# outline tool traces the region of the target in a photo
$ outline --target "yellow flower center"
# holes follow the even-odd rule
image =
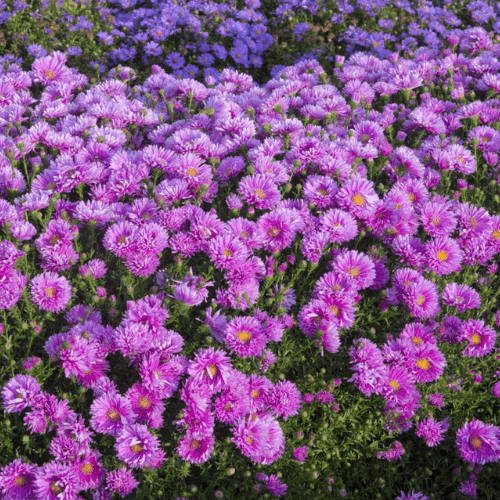
[[[189,444],[189,446],[191,450],[195,450],[199,449],[201,445],[200,441],[196,439],[192,439]]]
[[[154,374],[156,375],[157,379],[161,380],[162,379],[162,375],[160,371],[158,370],[154,370]]]
[[[254,192],[259,199],[264,199],[266,196],[263,190],[259,189],[254,189]]]
[[[416,366],[421,369],[426,370],[428,370],[430,367],[430,363],[428,359],[426,358],[421,358],[416,361]]]
[[[413,193],[409,193],[408,199],[410,202],[414,202],[416,199],[415,195]]]
[[[442,261],[446,261],[448,257],[448,253],[442,250],[440,251],[438,251],[436,255],[439,260]]]
[[[472,216],[469,220],[470,226],[474,229],[476,229],[478,224],[477,220],[473,217]]]
[[[231,406],[228,402],[224,407],[224,410],[228,411],[231,410],[232,407]]]
[[[411,340],[412,342],[413,343],[417,345],[421,344],[423,341],[423,339],[416,336],[413,336]]]
[[[256,390],[252,390],[252,393],[251,394],[253,399],[257,398],[259,396],[260,392],[261,391]]]
[[[398,382],[395,380],[390,380],[389,385],[393,388],[395,392],[399,390],[400,386]]]
[[[125,244],[127,240],[126,237],[127,236],[122,236],[118,239],[118,243],[121,244]]]
[[[56,484],[53,480],[50,484],[50,490],[56,495],[62,493],[63,489],[61,486]]]
[[[54,79],[56,75],[55,75],[54,71],[50,70],[51,69],[47,69],[44,71],[44,75],[50,80],[52,80]]]
[[[186,172],[187,174],[188,175],[192,177],[196,176],[198,173],[199,172],[195,169],[191,167],[192,168],[188,168]]]
[[[208,367],[204,370],[204,374],[208,377],[209,377],[209,372],[212,376],[212,377],[216,375],[218,371],[217,367],[213,364],[211,364],[207,366]]]
[[[361,143],[366,144],[369,140],[370,142],[370,135],[368,134],[362,134],[359,139]],[[378,46],[378,43],[376,42],[374,42],[374,44],[377,43]]]
[[[24,486],[27,482],[27,480],[24,476],[20,475],[15,477],[14,484],[16,487],[20,487]]]
[[[418,295],[416,303],[417,303],[417,305],[421,306],[423,305],[425,301],[425,297],[422,295]]]
[[[481,137],[481,142],[490,142],[490,139],[487,137],[483,137],[485,136]]]
[[[247,443],[251,444],[253,443],[253,439],[250,437],[249,437],[246,439]]]
[[[318,189],[318,193],[322,195],[323,196],[327,196],[328,192],[327,194],[327,190],[320,188],[322,189]]]
[[[482,446],[483,441],[482,440],[479,436],[475,435],[474,435],[470,438],[469,442],[472,447],[477,450],[478,449]]]
[[[54,287],[46,287],[44,290],[45,294],[51,299],[53,299],[55,296],[56,292]]]
[[[271,227],[268,231],[268,235],[271,237],[277,237],[280,233],[281,232],[279,228],[275,227]]]
[[[499,238],[500,240],[500,230],[496,229],[492,231],[492,237],[498,240]]]
[[[476,333],[473,333],[471,336],[471,343],[472,345],[476,345],[480,344],[481,340],[481,336]]]
[[[235,336],[245,344],[246,344],[251,340],[252,336],[250,332],[244,331],[238,331],[240,332],[236,332]]]
[[[150,399],[144,396],[140,396],[138,400],[138,407],[141,409],[148,409],[151,407],[151,403]]]
[[[360,270],[356,267],[349,267],[347,271],[350,276],[353,277],[358,277],[360,274]]]
[[[441,218],[437,217],[437,216],[432,219],[431,220],[431,221],[436,227],[439,223]]]
[[[329,307],[330,311],[334,314],[335,317],[338,317],[339,313],[339,308],[335,305],[333,305]]]
[[[83,474],[87,476],[93,473],[93,467],[90,463],[86,463],[81,466],[80,470],[82,473]]]
[[[460,164],[463,165],[464,165],[465,161],[464,161],[463,157],[459,156],[457,159]],[[461,98],[463,97],[462,95]]]
[[[135,454],[137,454],[141,452],[144,448],[144,447],[142,444],[138,443],[139,444],[135,444],[130,447],[131,451]]]
[[[360,206],[364,205],[365,201],[365,197],[362,195],[358,193],[351,197],[352,202],[357,205]]]
[[[223,253],[226,258],[232,257],[233,253],[232,251],[228,249],[224,249]]]
[[[119,412],[115,409],[110,409],[106,414],[106,416],[109,421],[116,422],[120,417],[120,416]]]

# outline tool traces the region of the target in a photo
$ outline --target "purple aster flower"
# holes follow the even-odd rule
[[[443,396],[439,393],[429,394],[429,402],[434,406],[441,408],[445,407],[444,406]]]
[[[224,340],[231,353],[236,353],[239,357],[260,356],[265,346],[266,340],[265,331],[261,323],[255,318],[247,316],[236,317],[229,321],[224,332]]]
[[[133,422],[133,412],[130,403],[128,399],[118,394],[104,394],[93,401],[90,410],[92,427],[98,432],[111,435],[116,437],[124,426]]]
[[[140,483],[134,479],[133,472],[125,467],[121,467],[121,468],[115,471],[108,472],[106,478],[107,484],[107,488],[111,491],[119,494],[123,498],[134,490]]]
[[[413,374],[417,383],[431,382],[437,380],[443,372],[445,367],[447,364],[444,356],[437,347],[431,344],[419,344],[414,350],[405,364],[406,366]]]
[[[416,424],[416,435],[424,439],[429,447],[433,447],[435,446],[444,439],[443,435],[447,430],[449,426],[448,422],[448,418],[441,421],[437,421],[430,417],[421,421]]]
[[[71,80],[72,74],[69,68],[65,64],[67,60],[66,55],[63,53],[55,50],[51,55],[37,58],[33,63],[31,68],[35,83],[39,81],[42,85],[47,86],[57,82],[68,82]]]
[[[291,416],[296,415],[301,406],[301,393],[293,383],[288,381],[282,381],[275,384],[268,394],[266,400],[272,412],[277,416],[282,416],[285,421]]]
[[[470,319],[461,327],[461,338],[463,342],[468,342],[468,346],[464,349],[463,354],[468,357],[484,357],[492,351],[496,341],[496,331],[489,326],[484,324],[484,320],[478,320]]]
[[[337,202],[340,208],[347,210],[355,217],[362,218],[366,217],[370,215],[374,206],[375,202],[379,199],[374,189],[374,186],[372,182],[357,175],[354,175],[350,180],[346,181],[336,194]]]
[[[274,496],[278,497],[286,495],[286,493],[288,486],[282,483],[280,479],[277,475],[266,476],[265,482],[267,490]]]
[[[426,202],[422,208],[420,218],[424,229],[431,237],[444,236],[449,236],[454,231],[457,222],[455,214],[453,213],[449,204],[430,202]]]
[[[442,294],[442,300],[444,304],[457,307],[459,313],[460,312],[471,309],[479,308],[481,304],[480,296],[478,292],[472,288],[466,285],[455,283],[448,283],[445,287]]]
[[[352,282],[353,284],[353,288],[360,290],[368,287],[373,284],[375,277],[375,271],[373,261],[366,255],[355,250],[348,251],[345,251],[338,256],[336,258],[333,265],[334,271],[340,277]]]
[[[420,492],[415,493],[414,491],[410,492],[410,493],[406,494],[403,492],[400,493],[402,494],[395,499],[396,500],[429,500],[429,498],[422,493]]]
[[[188,432],[179,442],[177,450],[180,457],[188,462],[197,464],[205,462],[209,459],[214,450],[215,436],[211,434],[204,436],[200,436],[192,433]]]
[[[341,244],[356,238],[358,232],[358,228],[355,219],[350,213],[337,209],[331,209],[320,216],[321,229],[329,235],[329,242]]]
[[[79,490],[79,485],[78,478],[71,466],[55,462],[50,462],[45,464],[36,471],[35,485],[37,498],[42,498],[46,500],[73,500]]]
[[[127,465],[131,467],[145,468],[148,465],[155,468],[159,466],[163,460],[163,453],[160,448],[160,444],[158,438],[150,433],[146,425],[136,424],[131,424],[123,427],[116,440],[115,447],[118,459],[123,461]]]
[[[420,276],[413,281],[409,281],[408,283],[402,291],[402,295],[409,308],[410,312],[414,317],[422,319],[436,317],[440,310],[438,297],[437,285],[421,276]]]
[[[225,388],[232,371],[232,366],[229,359],[222,350],[215,350],[211,347],[207,349],[202,349],[197,352],[194,360],[189,363],[188,372],[191,377],[194,384],[200,387],[201,391],[207,389],[213,394],[219,392]]]
[[[497,462],[500,458],[500,429],[492,424],[487,424],[474,418],[471,422],[466,422],[457,432],[456,443],[459,451],[463,459],[469,462],[477,464],[483,464],[487,462]]]
[[[307,459],[307,453],[308,447],[306,446],[302,446],[304,447],[299,447],[294,449],[293,452],[294,459],[302,463]]]
[[[19,413],[28,407],[32,405],[35,397],[40,391],[40,386],[36,380],[36,379],[28,375],[17,375],[9,380],[2,390],[2,396],[4,403],[4,411],[8,413],[12,412]]]
[[[455,272],[459,272],[461,268],[462,257],[462,253],[458,244],[455,240],[446,236],[442,236],[429,240],[426,244],[427,267],[439,276],[446,275]]]
[[[248,248],[238,239],[230,235],[222,235],[216,237],[209,243],[208,250],[209,257],[214,263],[215,267],[225,270],[230,270],[238,266],[241,262],[246,260],[250,255]]]
[[[281,194],[276,185],[272,180],[265,175],[256,175],[254,176],[246,176],[239,182],[238,192],[247,203],[248,204],[262,210],[274,208],[281,199]]]
[[[52,312],[58,312],[65,309],[71,298],[71,285],[65,277],[52,272],[46,272],[36,276],[32,279],[30,284],[32,300],[40,309]]]
[[[478,126],[471,130],[468,137],[469,141],[473,142],[477,141],[477,147],[480,151],[487,152],[496,152],[500,151],[500,136],[499,132],[492,128],[487,126]]]
[[[34,495],[34,482],[37,466],[34,464],[23,463],[21,459],[17,459],[0,469],[0,491],[6,500],[21,500],[35,496]]]

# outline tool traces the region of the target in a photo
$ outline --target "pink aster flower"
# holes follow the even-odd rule
[[[67,279],[64,277],[52,272],[46,272],[38,275],[33,278],[30,283],[32,300],[40,309],[56,313],[65,309],[71,298],[71,286]]]
[[[292,416],[297,414],[302,402],[301,393],[293,383],[288,381],[277,382],[267,395],[267,403],[272,411],[277,417],[282,416],[286,422],[288,416]]]
[[[471,422],[466,422],[457,432],[456,443],[459,451],[462,457],[465,461],[477,464],[483,464],[487,462],[497,462],[500,458],[500,428],[491,424],[487,424],[474,418]]]
[[[272,180],[265,175],[257,175],[253,176],[246,176],[239,182],[238,192],[248,204],[262,210],[274,208],[281,199],[281,194],[276,185]]]
[[[78,478],[71,466],[55,462],[50,462],[45,464],[36,471],[35,485],[37,498],[47,500],[73,500],[79,490]]]
[[[279,208],[261,216],[258,222],[258,237],[265,249],[274,253],[290,246],[294,240],[297,232],[303,229],[304,224],[299,216],[298,211],[284,208]]]
[[[344,183],[337,193],[336,199],[339,207],[351,213],[354,217],[363,218],[367,217],[372,213],[375,206],[375,202],[379,199],[374,189],[374,186],[372,182],[357,175],[356,175]]]
[[[477,291],[467,285],[455,283],[448,283],[445,287],[442,294],[442,300],[444,304],[457,307],[459,313],[471,309],[479,308],[481,304],[480,296]]]
[[[462,257],[462,253],[458,244],[454,239],[445,236],[441,236],[427,242],[426,247],[427,267],[439,276],[446,275],[455,272],[459,272],[461,268]]]
[[[415,493],[414,491],[410,492],[410,493],[406,494],[403,492],[400,493],[402,494],[395,499],[396,500],[429,500],[429,498],[422,493],[420,492]]]
[[[210,241],[208,248],[208,255],[216,267],[223,270],[230,270],[238,266],[241,262],[246,260],[250,255],[248,248],[238,239],[230,235],[222,235],[216,237]]]
[[[340,277],[352,282],[353,288],[360,290],[368,287],[373,284],[375,277],[375,271],[373,261],[366,255],[355,250],[351,250],[349,251],[345,251],[338,256],[336,258],[333,265],[334,272]]]
[[[90,410],[92,427],[98,432],[115,436],[119,434],[124,425],[131,424],[134,420],[131,406],[129,401],[124,397],[118,394],[104,394],[93,401]]]
[[[447,431],[449,426],[448,422],[448,418],[441,421],[437,421],[430,417],[425,419],[424,419],[416,424],[416,435],[424,439],[429,447],[434,447],[444,439],[443,434]]]
[[[107,487],[109,490],[118,494],[123,498],[134,490],[139,484],[135,479],[131,470],[130,470],[125,467],[121,467],[121,468],[115,471],[108,472],[106,477],[107,483]]]
[[[468,346],[464,349],[463,354],[468,357],[483,357],[492,351],[496,341],[496,332],[489,326],[484,324],[484,320],[478,320],[470,319],[461,327],[461,338],[463,342],[468,342]]]
[[[294,459],[302,463],[307,459],[307,446],[302,446],[304,447],[299,447],[294,449],[293,452]]]
[[[444,356],[437,347],[431,344],[420,344],[415,349],[405,364],[413,375],[417,383],[431,382],[437,380],[443,372],[445,367],[447,364]]]
[[[442,203],[432,202],[428,202],[423,205],[420,215],[420,219],[424,229],[431,237],[444,236],[449,236],[454,230],[456,226],[456,216],[451,210],[451,206]]]
[[[0,491],[6,500],[21,500],[34,497],[34,482],[37,466],[34,464],[23,463],[21,459],[17,459],[0,469]]]
[[[277,475],[273,475],[266,477],[265,482],[267,490],[274,496],[279,497],[286,495],[286,493],[288,486],[282,483],[280,479]]]
[[[422,319],[436,317],[440,310],[438,296],[437,285],[421,276],[420,276],[414,281],[409,281],[402,291],[402,295],[409,308],[410,312],[414,317]]]
[[[265,346],[266,341],[265,330],[259,321],[252,317],[244,316],[242,317],[236,317],[229,321],[224,332],[224,340],[231,353],[236,353],[239,357],[260,356]]]
[[[329,242],[341,244],[354,239],[358,233],[358,228],[355,219],[350,213],[337,209],[331,209],[320,216],[319,222],[320,220],[321,229],[329,235]]]
[[[150,433],[146,425],[136,424],[131,424],[123,427],[116,440],[115,447],[118,459],[123,461],[127,466],[134,467],[144,468],[148,465],[155,468],[159,466],[163,460],[163,453],[160,448],[160,444],[158,438]]]
[[[65,54],[59,51],[54,51],[51,55],[35,59],[32,65],[32,73],[35,81],[40,83],[45,86],[48,86],[57,82],[68,82],[71,80],[72,74],[71,70],[65,65],[67,59]]]
[[[177,450],[180,457],[188,462],[197,464],[205,462],[209,459],[214,450],[215,436],[211,434],[204,436],[200,436],[192,433],[188,432],[179,442]]]
[[[219,392],[224,389],[227,385],[228,380],[231,375],[232,366],[224,351],[220,350],[215,350],[212,346],[211,348],[198,350],[194,360],[189,363],[188,372],[194,384],[199,387],[204,393],[207,389],[212,394]]]
[[[33,404],[35,396],[40,393],[41,388],[36,379],[28,375],[16,375],[8,381],[2,390],[2,396],[4,404],[4,411],[7,413],[19,413]]]

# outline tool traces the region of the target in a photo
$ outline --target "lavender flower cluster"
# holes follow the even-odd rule
[[[285,441],[280,421],[297,415],[304,399],[293,381],[272,382],[264,374],[276,360],[273,348],[296,323],[305,341],[334,354],[338,352],[368,294],[379,293],[382,312],[397,307],[408,321],[398,337],[381,346],[361,336],[349,348],[353,374],[349,381],[367,396],[382,396],[387,430],[402,433],[412,428],[426,386],[442,377],[447,364],[443,345],[462,344],[465,359],[493,357],[497,331],[481,317],[471,317],[481,306],[481,296],[465,278],[472,268],[486,267],[494,275],[500,247],[500,217],[468,201],[468,186],[475,175],[497,182],[500,150],[498,56],[500,47],[483,28],[468,28],[442,52],[432,47],[418,49],[406,60],[393,53],[387,60],[361,53],[339,58],[331,81],[317,61],[307,60],[283,70],[262,87],[254,83],[251,76],[227,69],[204,85],[192,79],[180,79],[155,65],[143,85],[132,86],[136,75],[131,68],[116,67],[106,81],[93,85],[58,52],[36,58],[29,73],[13,63],[0,69],[0,224],[5,238],[0,245],[0,310],[19,311],[23,306],[41,317],[65,312],[66,326],[46,339],[45,352],[72,380],[93,392],[89,422],[69,408],[69,403],[43,391],[34,376],[17,374],[1,389],[5,412],[24,413],[23,421],[31,434],[54,432],[49,449],[53,460],[40,467],[17,459],[0,470],[0,491],[5,498],[74,499],[81,491],[92,490],[95,498],[109,498],[112,491],[124,496],[138,485],[130,469],[159,468],[166,455],[154,431],[162,428],[165,403],[176,394],[185,406],[174,424],[178,432],[177,455],[195,465],[207,461],[215,450],[215,424],[228,425],[232,443],[255,464],[270,465],[284,453]],[[479,465],[500,460],[500,427],[474,419],[455,428],[457,448],[464,461]],[[164,326],[171,316],[204,305],[211,299],[202,322],[218,347],[201,348],[191,355],[183,353],[186,338]],[[155,285],[142,296],[128,301],[119,324],[111,326],[117,310],[103,318],[110,274],[114,268],[122,269],[125,276]],[[430,417],[417,424],[416,433],[431,447],[438,445],[451,425]],[[138,381],[121,393],[112,379],[113,357],[122,357],[136,372]],[[117,459],[126,466],[108,472],[93,442],[99,434],[112,436]],[[302,278],[321,271],[306,302],[297,302]],[[278,497],[288,490],[277,476],[264,476],[266,487]],[[394,461],[405,452],[398,440],[379,457]],[[91,305],[82,300],[78,285],[84,280],[96,295]],[[174,281],[169,264],[191,267],[190,273]],[[237,369],[246,360],[256,361],[259,373]],[[334,402],[327,391],[316,396],[319,402]],[[296,451],[296,461],[307,460],[307,449]],[[434,394],[434,406],[443,402]]]

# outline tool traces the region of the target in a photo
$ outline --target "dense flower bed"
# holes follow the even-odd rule
[[[461,495],[495,499],[494,477],[499,477],[500,442],[498,360],[495,347],[499,328],[497,263],[500,250],[499,179],[500,45],[492,34],[478,26],[440,33],[440,41],[404,54],[356,52],[354,43],[332,61],[336,69],[328,71],[312,58],[275,70],[263,86],[246,73],[230,69],[205,74],[204,83],[153,64],[149,75],[140,74],[141,67],[118,66],[95,80],[68,65],[68,54],[39,47],[29,69],[7,56],[0,72],[0,283],[3,412],[0,430],[0,499],[116,498],[130,493],[137,498],[253,498],[262,496],[438,499]],[[129,3],[114,2],[146,26],[156,15]],[[317,16],[323,11],[314,5],[279,4],[275,15],[301,11]],[[227,3],[228,19],[242,10]],[[126,19],[114,12],[114,23]],[[100,2],[101,17],[109,14]]]

